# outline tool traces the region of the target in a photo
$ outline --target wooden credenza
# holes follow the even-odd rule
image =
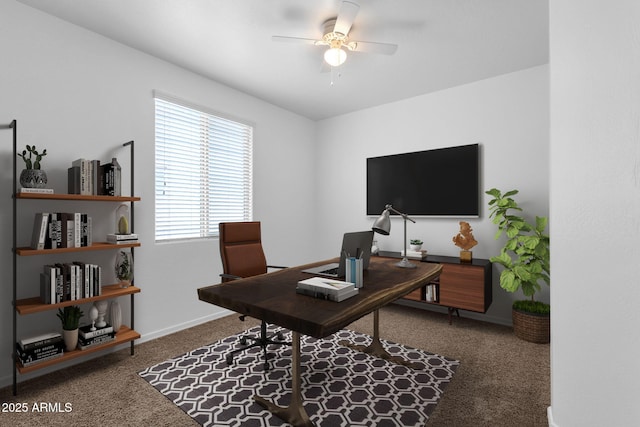
[[[407,295],[404,299],[428,304],[432,304],[447,307],[449,315],[449,320],[451,323],[451,315],[461,309],[476,312],[485,313],[488,309],[492,302],[492,263],[485,259],[473,259],[471,263],[461,261],[458,257],[428,255],[420,261],[442,264],[443,268],[439,277],[430,284]],[[381,256],[399,256],[399,253],[380,251]],[[429,293],[428,287],[432,288]]]

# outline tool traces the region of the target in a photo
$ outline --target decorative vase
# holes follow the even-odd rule
[[[22,187],[27,188],[44,188],[47,183],[47,176],[45,171],[40,169],[22,169],[19,180]]]
[[[73,329],[75,330],[63,330],[63,338],[65,345],[65,350],[68,351],[72,351],[77,347],[78,341],[78,329]]]
[[[115,267],[115,272],[116,276],[120,283],[121,287],[125,288],[131,285],[131,282],[133,278],[133,258],[131,253],[126,251],[119,251],[116,258]]]
[[[415,244],[410,244],[410,250],[417,252],[421,251],[422,245],[422,244],[417,245]]]
[[[111,301],[110,310],[110,319],[114,332],[118,332],[122,324],[122,317],[121,308],[117,300]]]

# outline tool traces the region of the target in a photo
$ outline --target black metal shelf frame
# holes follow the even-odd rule
[[[17,120],[13,119],[10,124],[0,124],[0,130],[5,129],[13,129],[13,178],[12,197],[13,201],[12,210],[13,221],[12,250],[13,289],[12,300],[13,322],[12,349],[17,341],[17,329],[18,315],[16,307],[17,295],[17,234],[17,187],[18,183],[17,172]],[[122,147],[130,147],[130,195],[134,197],[134,178],[135,174],[134,165],[134,140],[122,143]],[[13,395],[17,396],[17,373],[16,354],[12,350],[13,381]],[[134,320],[135,318],[134,303],[134,294],[130,294],[130,308],[131,322],[130,329],[135,330]],[[130,202],[130,224],[131,232],[134,232],[134,228],[135,214],[134,209],[135,203]],[[135,348],[134,343],[134,339],[130,343],[130,354],[134,355]],[[131,251],[132,259],[134,259],[134,249],[132,246]]]

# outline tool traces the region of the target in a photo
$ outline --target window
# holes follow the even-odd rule
[[[156,92],[155,100],[155,240],[161,241],[218,237],[218,223],[228,221],[247,221],[252,219],[252,148],[253,130],[252,126],[223,118],[173,99],[159,96]]]

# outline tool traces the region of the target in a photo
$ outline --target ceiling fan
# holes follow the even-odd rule
[[[326,63],[333,67],[337,67],[343,64],[347,58],[347,51],[354,52],[376,53],[390,55],[394,54],[398,47],[396,44],[362,41],[355,41],[350,39],[349,33],[358,13],[360,6],[353,1],[348,0],[344,0],[339,11],[338,16],[326,20],[323,24],[323,36],[321,40],[297,37],[279,36],[271,36],[274,41],[300,42],[320,46],[327,47],[324,54],[324,59]]]

